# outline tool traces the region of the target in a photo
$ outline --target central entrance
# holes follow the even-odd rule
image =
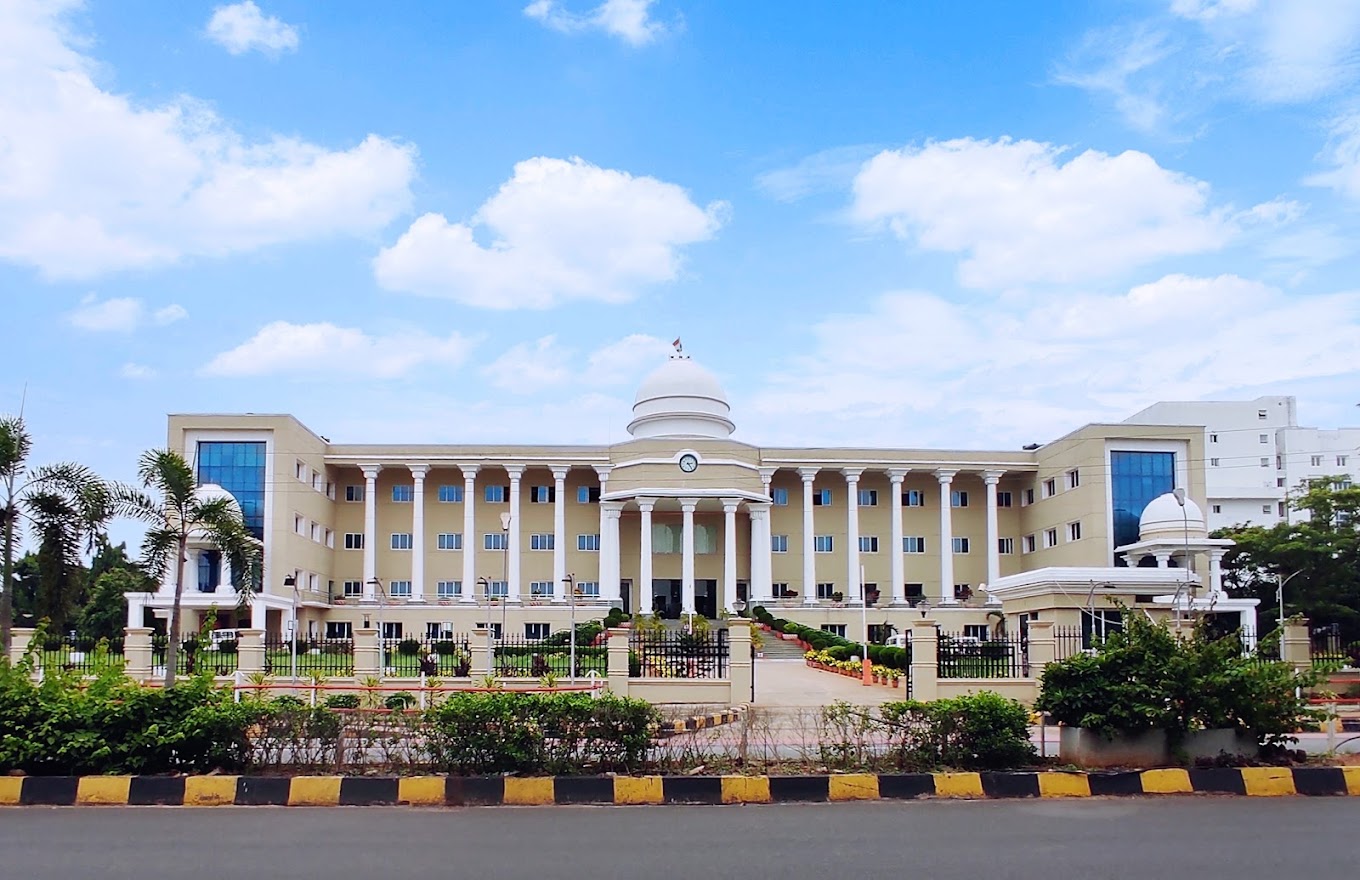
[[[652,586],[651,612],[661,617],[669,619],[680,619],[683,607],[681,579],[653,579]],[[717,580],[695,578],[695,613],[711,619],[717,617]]]

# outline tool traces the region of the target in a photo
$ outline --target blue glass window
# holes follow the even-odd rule
[[[200,441],[197,450],[197,477],[200,485],[210,483],[219,485],[231,493],[241,508],[246,526],[254,537],[263,540],[266,444],[262,441],[239,442],[221,441]]]
[[[1111,467],[1111,492],[1113,512],[1114,543],[1116,547],[1138,542],[1139,537],[1139,520],[1147,504],[1153,499],[1175,489],[1175,454],[1170,452],[1111,451],[1110,455]],[[1121,556],[1115,563],[1125,565]]]
[[[463,491],[464,487],[459,485],[440,485],[438,491],[438,501],[444,503],[461,503],[463,500]]]
[[[215,592],[220,583],[220,571],[221,555],[219,551],[203,551],[198,555],[197,588],[199,592]]]

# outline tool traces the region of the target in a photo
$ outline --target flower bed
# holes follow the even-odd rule
[[[804,655],[807,665],[812,668],[834,673],[857,679],[863,679],[863,659],[838,660],[828,651],[809,650]],[[872,683],[894,688],[899,687],[902,677],[901,671],[874,664],[870,661]]]

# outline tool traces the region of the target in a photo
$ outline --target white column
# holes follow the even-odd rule
[[[430,468],[428,464],[408,465],[413,478],[412,552],[411,573],[412,586],[410,602],[425,602],[424,570],[425,562],[424,487],[425,478]]]
[[[682,613],[692,615],[695,611],[695,569],[694,546],[694,514],[697,504],[697,499],[683,497],[680,501],[683,516],[682,535]]]
[[[594,466],[599,482],[599,545],[598,578],[600,585],[602,601],[605,595],[605,585],[608,579],[608,563],[609,555],[605,552],[606,541],[607,521],[604,497],[607,491],[608,478],[613,466]]]
[[[723,499],[724,525],[724,562],[721,599],[720,606],[731,612],[736,598],[737,561],[736,546],[737,541],[736,530],[736,512],[739,502],[735,499]],[[753,569],[757,549],[752,545],[752,557]]]
[[[624,501],[601,502],[601,509],[604,522],[600,545],[602,557],[600,563],[601,573],[601,598],[605,603],[620,601],[621,547],[620,519]]]
[[[772,593],[771,502],[748,502],[752,525],[751,591],[755,596],[768,599]]]
[[[995,583],[1000,577],[998,512],[997,503],[997,486],[1004,471],[996,470],[983,471],[983,478],[986,489],[987,576],[989,585]]]
[[[376,481],[382,465],[374,464],[360,466],[365,479],[364,502],[365,504],[362,601],[377,601],[373,582],[376,576],[377,508]]]
[[[505,467],[510,480],[509,504],[510,522],[507,539],[507,600],[509,604],[521,604],[520,563],[520,539],[521,525],[520,510],[521,480],[525,467],[521,465],[509,465]]]
[[[462,557],[462,591],[459,601],[470,604],[477,601],[476,588],[476,552],[480,544],[479,537],[476,532],[475,501],[476,477],[479,469],[478,465],[459,465],[464,481],[463,501],[464,505]]]
[[[803,525],[803,584],[804,604],[816,604],[816,578],[813,503],[813,485],[818,469],[814,467],[798,468],[803,485],[802,499],[803,507],[802,513]]]
[[[565,481],[569,468],[564,466],[556,466],[551,469],[554,480],[554,507],[553,602],[566,602],[567,598],[566,593],[567,587],[564,583],[566,576],[566,545],[567,539],[565,521]]]
[[[651,614],[652,610],[653,551],[652,546],[652,513],[656,500],[649,498],[639,498],[637,501],[640,513],[640,547],[639,600],[633,612],[641,614]]]
[[[846,468],[841,470],[845,477],[847,489],[847,529],[848,543],[846,555],[847,561],[847,580],[843,591],[848,602],[855,605],[862,604],[863,596],[860,582],[859,530],[858,513],[858,482],[864,468]]]
[[[951,491],[952,479],[957,474],[956,470],[941,469],[934,472],[940,485],[940,527],[941,532],[940,543],[940,572],[941,582],[939,600],[942,605],[959,604],[954,595],[954,583],[952,514]]]
[[[891,488],[891,560],[890,575],[892,580],[891,589],[891,604],[900,606],[906,604],[904,562],[902,503],[903,484],[908,468],[895,468],[888,471]]]
[[[1219,595],[1223,593],[1222,582],[1221,562],[1225,551],[1219,550],[1211,550],[1208,552],[1209,562],[1209,582],[1211,595]]]
[[[219,559],[218,584],[217,591],[233,591],[234,587],[231,579],[232,575],[230,561],[226,555],[222,554]]]

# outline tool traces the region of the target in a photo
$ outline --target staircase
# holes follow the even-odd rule
[[[763,659],[770,660],[802,660],[804,652],[797,642],[781,640],[774,633],[762,632],[765,642],[763,649]]]

